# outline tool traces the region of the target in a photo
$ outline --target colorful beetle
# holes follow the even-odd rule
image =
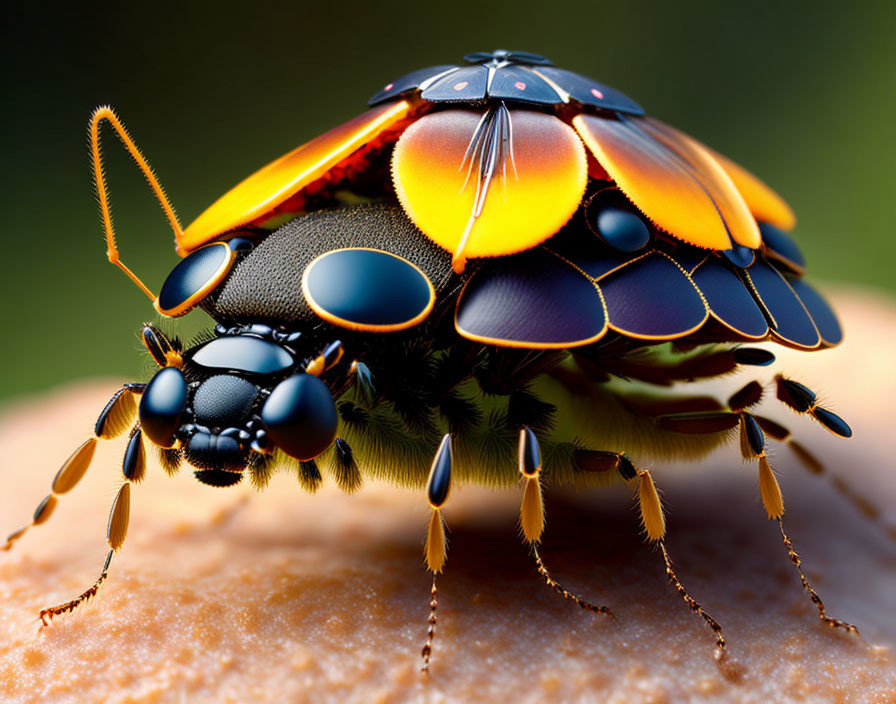
[[[442,65],[413,72],[388,84],[370,100],[371,110],[278,159],[241,182],[183,230],[154,175],[112,110],[100,107],[90,122],[93,164],[110,261],[123,269],[164,316],[180,316],[199,306],[218,323],[208,336],[185,347],[147,323],[142,340],[160,369],[147,384],[127,384],[112,397],[96,423],[95,434],[65,462],[31,524],[41,524],[88,469],[98,439],[130,433],[122,467],[125,479],[112,508],[108,534],[110,551],[98,581],[78,598],[40,613],[44,622],[94,596],[127,532],[131,484],[145,476],[145,445],[155,447],[166,472],[187,461],[204,484],[229,487],[247,475],[260,489],[278,465],[292,466],[305,489],[318,488],[324,467],[346,492],[359,488],[363,474],[426,490],[432,510],[424,555],[433,576],[430,623],[423,668],[428,668],[436,622],[436,581],[447,557],[441,509],[456,481],[523,487],[520,523],[540,573],[550,587],[588,610],[611,614],[564,589],[549,573],[537,549],[544,525],[542,482],[596,487],[623,480],[636,490],[646,536],[660,546],[668,579],[715,633],[718,658],[726,651],[722,629],[681,586],[666,551],[664,514],[651,474],[630,458],[700,458],[739,434],[743,457],[758,464],[760,494],[769,517],[776,520],[793,563],[801,566],[782,524],[782,496],[766,455],[766,434],[789,444],[808,465],[818,462],[779,423],[751,413],[764,389],[754,380],[725,401],[671,390],[673,382],[721,376],[743,365],[770,365],[773,353],[742,344],[768,340],[807,351],[837,345],[842,337],[836,315],[803,277],[805,259],[786,232],[796,223],[790,208],[755,176],[670,126],[646,116],[638,104],[612,88],[559,68],[534,53],[500,51],[467,55],[465,66]],[[181,260],[155,296],[118,258],[102,167],[99,125],[110,122],[148,180],[173,228]],[[834,433],[848,437],[851,429],[804,385],[778,375],[777,397],[798,413],[809,414]],[[857,632],[855,627],[830,617],[800,570],[801,579],[827,625]],[[7,550],[28,527],[9,536]]]

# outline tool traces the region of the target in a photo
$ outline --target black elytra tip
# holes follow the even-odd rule
[[[139,429],[133,433],[128,442],[126,449],[122,466],[123,476],[130,481],[138,482],[143,479],[145,472],[145,453],[142,442],[142,431]]]
[[[775,362],[776,357],[773,353],[765,349],[744,347],[739,347],[733,351],[733,359],[738,364],[754,366],[768,366]]]
[[[807,412],[816,404],[816,394],[803,384],[783,377],[779,375],[776,379],[777,383],[777,395],[778,399],[798,412],[803,413]]]
[[[833,433],[844,438],[848,438],[852,436],[852,431],[849,425],[841,418],[836,414],[824,408],[816,407],[810,413],[825,427]]]
[[[622,477],[626,480],[634,479],[638,474],[634,465],[628,457],[624,454],[619,454],[618,459],[617,470]]]
[[[180,424],[181,418],[187,403],[187,385],[182,373],[177,367],[166,367],[157,372],[147,386],[142,395],[139,407],[139,416],[142,430],[150,441],[161,447],[171,447],[174,443],[174,435]]]
[[[226,276],[237,254],[226,243],[216,242],[197,249],[182,260],[170,273],[163,284],[156,303],[157,310],[164,315],[175,316],[184,314],[213,290]]]
[[[262,408],[261,417],[270,438],[278,447],[292,457],[304,461],[313,459],[326,450],[335,440],[338,423],[338,416],[333,398],[326,384],[310,374],[296,374],[286,379],[275,387]]]
[[[519,446],[518,450],[519,458],[519,470],[522,475],[526,477],[531,477],[536,475],[540,472],[542,462],[540,448],[537,438],[534,433],[529,427],[525,426],[520,431]]]
[[[427,484],[427,495],[430,505],[434,508],[440,508],[448,498],[451,484],[451,473],[453,462],[453,453],[451,435],[445,433],[433,460]]]
[[[765,436],[754,416],[748,413],[742,413],[742,419],[743,425],[747,440],[752,450],[757,456],[763,454],[765,447]]]

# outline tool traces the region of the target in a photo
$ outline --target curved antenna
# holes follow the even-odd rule
[[[116,114],[110,106],[99,106],[91,116],[89,129],[94,180],[107,242],[107,255],[109,262],[117,266],[155,303],[157,297],[147,287],[119,258],[118,250],[116,246],[110,206],[108,200],[108,191],[105,181],[100,143],[99,127],[104,120],[108,121],[148,182],[161,206],[177,238],[181,237],[183,230],[169,201],[150,166],[137,147]]]

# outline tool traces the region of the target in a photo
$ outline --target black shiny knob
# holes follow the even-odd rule
[[[264,406],[261,415],[270,439],[287,454],[300,460],[310,460],[324,452],[333,442],[336,435],[338,420],[335,404],[328,388],[322,381],[309,374],[298,374],[288,378],[274,388]]]
[[[163,447],[170,447],[174,444],[175,433],[180,425],[182,416],[187,403],[187,386],[183,375],[179,369],[174,367],[166,367],[158,372],[147,386],[141,398],[139,409],[139,415],[142,431],[154,444]]]

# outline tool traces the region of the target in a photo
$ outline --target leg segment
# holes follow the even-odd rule
[[[657,542],[661,550],[663,556],[667,578],[692,611],[700,616],[715,634],[716,642],[715,659],[720,660],[726,655],[726,641],[720,624],[706,612],[698,602],[692,597],[681,583],[676,574],[664,542],[665,528],[665,521],[659,496],[649,471],[645,470],[636,470],[638,479],[638,495],[641,518],[648,540]]]
[[[443,569],[447,554],[444,524],[440,509],[446,501],[450,492],[453,457],[451,435],[446,433],[443,437],[432,464],[427,486],[427,495],[432,511],[425,543],[424,552],[426,563],[433,576],[432,581],[427,639],[421,651],[423,662],[421,670],[428,673],[437,622],[437,588],[436,577]]]
[[[47,626],[52,619],[59,614],[71,612],[94,596],[108,576],[108,571],[113,555],[122,545],[126,537],[129,521],[130,499],[130,483],[126,482],[120,489],[112,506],[107,532],[107,540],[110,548],[100,575],[91,587],[84,591],[76,598],[62,604],[42,609],[38,614],[43,626]]]
[[[765,439],[759,424],[753,416],[743,412],[741,430],[741,447],[744,452],[745,458],[750,459],[750,452],[759,462],[759,480],[761,497],[769,518],[777,521],[785,547],[791,560],[799,573],[801,584],[819,611],[819,616],[823,623],[833,628],[841,628],[860,636],[857,628],[853,625],[827,616],[823,602],[807,580],[801,568],[801,561],[784,528],[783,521],[784,508],[782,495],[767,458],[765,450]]]
[[[804,385],[778,374],[775,378],[777,386],[777,398],[799,414],[809,414],[831,432],[842,437],[851,437],[852,433],[851,429],[845,421],[833,412],[819,405],[816,394]]]
[[[595,605],[567,589],[553,578],[544,563],[538,549],[544,527],[544,506],[540,482],[541,462],[541,453],[537,438],[530,428],[524,426],[520,431],[518,453],[519,471],[525,483],[520,515],[520,524],[524,538],[528,542],[536,563],[538,573],[544,578],[546,585],[566,599],[571,601],[584,610],[607,615],[616,620],[610,609],[601,605]]]
[[[108,439],[117,437],[124,433],[133,423],[137,410],[134,396],[142,391],[143,385],[129,383],[117,391],[103,409],[95,425],[95,437],[88,439],[67,459],[53,480],[51,492],[38,506],[31,523],[9,535],[3,547],[4,552],[10,550],[13,544],[26,533],[31,526],[42,524],[50,518],[58,502],[58,497],[72,490],[83,477],[89,467],[95,453],[97,438]]]

